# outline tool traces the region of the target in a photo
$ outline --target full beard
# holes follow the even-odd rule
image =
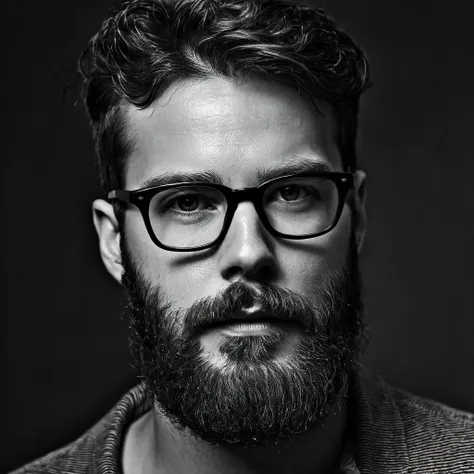
[[[345,402],[350,378],[354,363],[364,351],[368,341],[361,295],[356,249],[352,239],[344,269],[315,284],[316,302],[290,290],[268,284],[232,283],[219,295],[198,300],[187,310],[176,310],[166,298],[159,286],[152,287],[133,262],[124,242],[122,246],[123,272],[122,281],[129,300],[130,318],[130,338],[136,362],[142,374],[148,393],[160,410],[178,430],[189,430],[200,439],[213,444],[234,444],[251,447],[273,442],[277,444],[316,427],[331,413],[336,413]],[[272,331],[267,334],[224,338],[218,349],[225,364],[211,364],[205,356],[198,336],[205,327],[228,320],[236,311],[256,305],[272,317],[300,323],[304,328],[291,354],[281,362],[274,357],[285,335],[279,331]]]

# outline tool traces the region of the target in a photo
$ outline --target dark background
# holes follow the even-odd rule
[[[91,139],[83,111],[62,100],[62,91],[71,79],[75,60],[99,26],[111,2],[103,0],[52,0],[45,2],[31,0],[3,5],[1,62],[3,119],[1,208],[2,312],[1,337],[5,349],[3,386],[0,470],[4,472],[75,439],[110,408],[125,390],[136,382],[129,360],[122,290],[103,269],[91,220],[91,200],[100,193],[94,162]],[[474,227],[473,94],[474,2],[458,0],[443,3],[426,0],[322,0],[322,4],[369,54],[375,84],[363,101],[359,150],[362,167],[369,173],[368,199],[369,230],[361,261],[374,340],[364,360],[367,366],[383,375],[387,381],[461,409],[474,411],[474,328],[473,295]]]

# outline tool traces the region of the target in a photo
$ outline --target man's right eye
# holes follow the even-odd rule
[[[175,212],[190,213],[196,211],[211,210],[215,208],[211,200],[208,196],[192,193],[194,194],[184,194],[173,198],[167,201],[167,202],[163,207],[163,211],[168,212]]]
[[[181,210],[186,212],[190,212],[196,210],[199,205],[199,199],[195,196],[197,195],[189,195],[187,196],[181,196],[175,200],[175,203],[177,207]]]

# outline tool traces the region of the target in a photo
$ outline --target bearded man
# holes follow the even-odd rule
[[[363,51],[321,10],[277,0],[130,0],[118,6],[93,38],[79,62],[85,105],[90,117],[105,196],[93,202],[93,216],[105,268],[125,288],[130,307],[130,337],[144,381],[126,395],[106,417],[74,443],[17,472],[218,474],[474,472],[474,417],[392,387],[364,369],[358,361],[368,343],[357,260],[366,229],[365,196],[366,175],[357,165],[355,140],[360,96],[369,87],[369,67]]]

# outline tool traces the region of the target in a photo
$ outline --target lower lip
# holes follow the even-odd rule
[[[233,336],[252,335],[262,335],[270,333],[268,332],[280,331],[288,331],[295,328],[295,325],[287,322],[276,321],[274,322],[251,322],[247,323],[243,322],[234,323],[230,323],[223,325],[218,328],[219,331],[227,335]]]

